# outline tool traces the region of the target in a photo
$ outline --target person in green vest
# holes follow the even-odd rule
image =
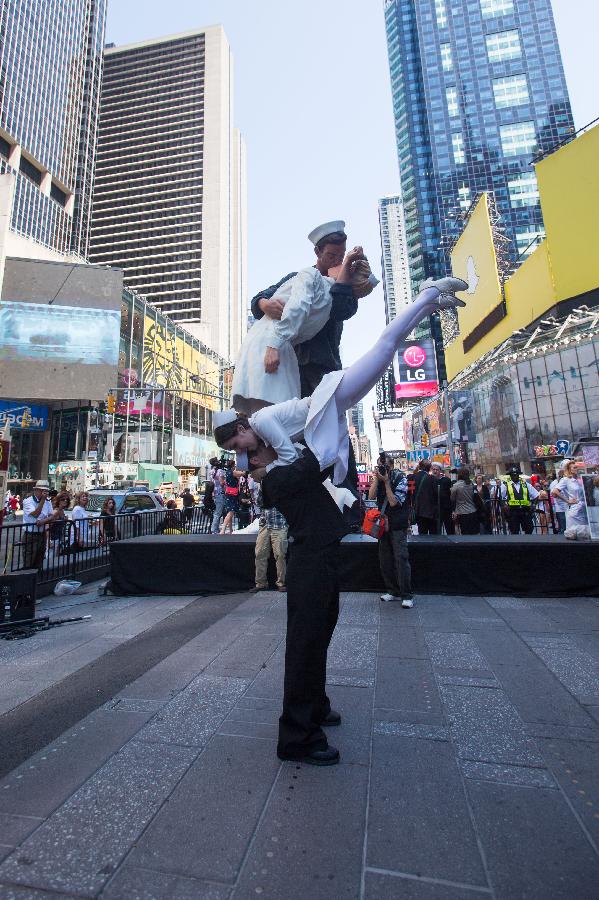
[[[513,465],[507,471],[506,475],[501,484],[501,497],[503,511],[511,534],[519,534],[521,529],[525,534],[533,534],[532,501],[538,499],[539,493],[522,475],[519,466]]]

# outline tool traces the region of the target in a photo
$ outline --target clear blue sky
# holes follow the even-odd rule
[[[345,218],[350,242],[363,244],[375,271],[380,272],[377,198],[399,190],[387,61],[382,0],[170,0],[109,0],[106,40],[118,45],[219,23],[224,26],[235,58],[235,122],[245,137],[248,153],[249,245],[249,296],[291,270],[310,264],[313,257],[306,236],[314,225],[333,218]],[[557,27],[577,128],[599,116],[598,69],[599,0],[553,0]],[[345,364],[353,362],[370,344],[384,325],[383,298],[381,286],[362,303],[358,314],[346,326],[342,347]]]

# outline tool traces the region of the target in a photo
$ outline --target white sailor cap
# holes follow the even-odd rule
[[[311,231],[308,236],[308,239],[315,245],[325,236],[338,232],[345,232],[345,222],[341,220],[337,220],[324,223],[318,226]]]
[[[213,429],[234,422],[238,417],[237,412],[233,409],[229,409],[217,412],[214,412],[212,417]]]

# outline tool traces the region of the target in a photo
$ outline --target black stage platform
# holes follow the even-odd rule
[[[418,536],[409,538],[414,592],[433,594],[549,597],[554,596],[599,596],[599,543],[569,541],[560,536]],[[148,536],[115,542],[111,546],[111,589],[117,595],[166,594],[209,594],[245,591],[254,586],[254,555],[255,535],[172,535]],[[341,589],[345,591],[378,591],[383,589],[378,564],[377,541],[351,536],[341,544]],[[274,586],[274,566],[271,558],[271,586]]]

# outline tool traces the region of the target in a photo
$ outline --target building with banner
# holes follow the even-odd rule
[[[518,462],[524,471],[551,471],[579,440],[594,437],[599,433],[599,257],[596,250],[599,240],[596,211],[599,200],[599,126],[595,126],[536,163],[536,172],[547,237],[515,270],[505,265],[500,235],[494,224],[492,199],[484,193],[470,212],[463,232],[452,250],[452,272],[470,283],[467,306],[458,312],[459,333],[452,333],[445,352],[450,381],[447,398],[439,394],[409,415],[414,447],[421,446],[423,423],[428,418],[430,446],[452,443],[456,462],[468,462],[486,473],[503,472],[509,462]],[[449,421],[442,427],[444,409],[449,409]]]

